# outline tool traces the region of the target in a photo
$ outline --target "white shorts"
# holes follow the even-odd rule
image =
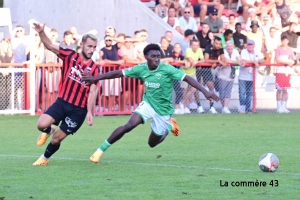
[[[52,93],[53,91],[57,92],[58,91],[58,87],[61,74],[61,69],[52,69],[55,71],[51,72],[48,72],[47,68],[45,71],[45,77],[46,87],[48,91],[48,92]]]
[[[135,113],[141,116],[145,124],[150,118],[151,120],[151,128],[155,135],[160,136],[164,135],[166,131],[169,127],[170,129],[170,124],[169,124],[171,117],[171,115],[162,116],[158,115],[151,105],[144,101],[142,101],[139,105],[134,112]]]
[[[119,96],[119,93],[122,92],[121,85],[121,78],[114,78],[116,79],[112,79],[102,80],[101,82],[102,88],[102,92],[105,96],[109,96],[111,95],[115,96]]]

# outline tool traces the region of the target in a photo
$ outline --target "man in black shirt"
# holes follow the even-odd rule
[[[204,84],[206,84],[209,90],[210,91],[214,91],[214,78],[212,73],[212,69],[216,68],[219,65],[226,66],[226,64],[224,56],[224,51],[222,47],[221,37],[215,37],[213,43],[213,45],[209,45],[205,48],[204,55],[204,59],[206,63],[210,63],[213,65],[210,67],[202,67],[202,71],[201,76],[202,74]],[[213,106],[213,101],[210,101],[210,111],[212,114],[216,114],[217,112]]]
[[[241,23],[236,23],[235,28],[236,32],[233,35],[234,44],[238,49],[238,50],[240,53],[242,49],[246,48],[246,40],[247,42],[246,36],[241,33],[242,28]]]
[[[201,47],[202,51],[204,51],[206,46],[211,44],[211,42],[213,39],[213,35],[210,30],[209,25],[205,23],[202,23],[202,30],[197,32],[196,35],[196,36],[200,43],[200,49]]]

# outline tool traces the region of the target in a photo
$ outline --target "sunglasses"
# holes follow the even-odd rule
[[[213,15],[212,13],[212,16],[216,16],[218,15],[214,13]]]
[[[113,40],[105,40],[105,42],[110,41],[111,42]]]
[[[184,12],[185,14],[189,14],[191,12]]]
[[[15,32],[23,32],[23,30],[18,30]]]

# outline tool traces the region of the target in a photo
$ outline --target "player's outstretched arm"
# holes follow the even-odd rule
[[[89,83],[93,83],[99,81],[99,80],[112,79],[116,78],[123,77],[123,75],[122,70],[117,70],[115,71],[110,72],[103,74],[99,75],[95,77],[88,73],[82,73],[82,80]]]
[[[41,40],[46,48],[54,53],[58,55],[59,53],[59,46],[52,44],[52,43],[45,33],[44,30],[45,24],[41,26],[39,23],[33,23],[34,27],[34,29],[38,32],[41,39]]]
[[[185,81],[190,85],[198,90],[202,92],[207,99],[213,99],[215,101],[219,101],[219,97],[213,92],[211,92],[207,90],[198,82],[193,78],[187,75],[186,75],[183,80],[184,81]]]

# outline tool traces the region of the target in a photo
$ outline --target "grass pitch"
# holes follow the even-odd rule
[[[37,117],[19,116],[0,116],[0,198],[7,200],[32,199],[49,199],[58,200],[81,199],[85,200],[94,199],[168,199],[172,200],[181,199],[299,199],[300,179],[299,114],[273,115],[253,114],[255,115],[195,115],[175,116],[181,128],[181,134],[178,138],[170,134],[163,143],[152,149],[146,144],[150,130],[150,123],[140,126],[126,135],[118,142],[111,146],[106,152],[100,163],[94,165],[87,160],[95,150],[110,134],[116,127],[123,124],[128,120],[129,116],[105,117],[96,117],[93,126],[89,127],[85,124],[74,136],[70,136],[63,142],[59,151],[51,158],[48,166],[30,166],[44,151],[46,144],[42,147],[35,146],[35,142],[39,133],[36,128]],[[258,159],[265,152],[271,152],[277,155],[280,161],[281,165],[275,173],[262,173],[258,166]],[[252,181],[266,181],[266,187],[232,187],[230,182]],[[220,180],[224,184],[228,181],[228,187],[220,186]],[[275,180],[279,182],[275,188]],[[273,186],[268,184],[273,180]]]

